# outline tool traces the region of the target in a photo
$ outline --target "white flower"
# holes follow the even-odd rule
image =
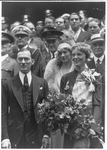
[[[89,86],[89,90],[90,92],[94,92],[95,91],[95,87],[92,83],[92,81]]]
[[[89,72],[85,70],[80,74],[84,75],[89,78],[90,76]]]
[[[88,105],[92,104],[92,100],[88,99],[84,101],[86,102],[82,103],[87,106],[90,106]]]
[[[69,82],[68,80],[64,89],[67,90],[71,87],[69,87]]]
[[[97,72],[95,72],[94,71],[93,76],[99,76],[101,74]]]
[[[93,129],[89,129],[89,135],[96,135],[95,131]]]
[[[60,114],[60,118],[63,119],[64,118],[64,114],[62,114],[64,113]]]

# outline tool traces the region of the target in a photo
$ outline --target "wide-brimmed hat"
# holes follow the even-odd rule
[[[29,36],[31,35],[31,30],[27,27],[23,25],[19,25],[15,27],[14,27],[11,32],[12,32],[14,36],[18,35],[19,34],[23,34]]]
[[[9,43],[13,43],[15,41],[14,37],[10,32],[2,31],[2,41],[8,41]]]
[[[100,34],[93,34],[91,37],[90,42],[88,43],[92,44],[96,42],[103,41],[101,42],[105,42],[104,38],[102,38]]]
[[[46,39],[55,39],[63,35],[63,32],[59,31],[52,27],[45,27],[43,32],[42,33],[42,37]]]

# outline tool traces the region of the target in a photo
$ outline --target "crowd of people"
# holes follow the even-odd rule
[[[72,12],[71,14],[65,13],[55,18],[50,10],[46,10],[46,14],[44,20],[37,21],[36,25],[31,21],[29,15],[24,15],[22,22],[18,20],[9,25],[8,18],[2,16],[2,22],[1,43],[2,47],[1,54],[1,68],[2,102],[2,116],[1,114],[2,122],[2,136],[1,147],[4,148],[75,148],[102,148],[102,142],[105,142],[105,33],[105,17],[100,20],[91,16],[87,16],[87,11],[81,10],[78,12]],[[96,134],[90,139],[85,137],[77,142],[71,140],[69,135],[65,133],[63,143],[52,144],[50,133],[47,132],[45,124],[37,122],[37,104],[43,102],[41,101],[46,100],[49,92],[54,93],[72,94],[75,100],[79,102],[81,99],[90,100],[92,108],[92,114],[95,120],[96,124],[93,128]],[[89,90],[90,85],[85,82],[82,77],[82,72],[89,73],[93,69],[101,75],[99,80],[99,84],[95,86],[95,90]],[[67,91],[65,88],[68,83],[70,88]],[[100,132],[102,136],[100,140],[98,139]],[[60,141],[57,136],[55,140]]]

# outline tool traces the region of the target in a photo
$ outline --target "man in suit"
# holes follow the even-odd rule
[[[37,104],[42,102],[43,99],[46,99],[48,92],[48,86],[46,80],[38,77],[31,73],[31,66],[33,65],[34,61],[32,57],[31,51],[28,49],[22,48],[17,54],[17,61],[19,69],[19,73],[14,77],[10,79],[4,80],[2,83],[2,140],[1,147],[4,148],[40,148],[42,144],[42,138],[44,134],[45,130],[44,125],[42,124],[38,124],[37,121]]]
[[[75,13],[71,13],[70,18],[70,24],[71,30],[70,30],[72,33],[74,37],[75,42],[85,42],[89,40],[91,35],[87,32],[82,29],[81,26],[81,19],[78,13],[74,12]]]
[[[2,37],[1,39],[2,43],[1,41],[2,46],[1,53],[1,79],[5,79],[10,78],[14,76],[18,73],[18,68],[16,60],[10,57],[9,55],[11,47],[14,42],[14,38],[9,32],[3,31],[2,32]]]
[[[92,59],[90,61],[90,58],[87,62],[87,64],[90,69],[94,69],[99,73],[102,75],[102,100],[101,111],[102,125],[104,128],[105,122],[105,39],[100,36],[100,34],[93,34],[91,37],[90,43],[92,50],[92,51],[94,55]]]

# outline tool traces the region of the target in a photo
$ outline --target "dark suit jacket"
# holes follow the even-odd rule
[[[94,58],[90,59],[92,60],[87,60],[87,62],[86,62],[88,66],[90,69],[94,69],[100,73],[101,73],[102,76],[103,74],[103,83],[105,83],[105,56],[101,64],[97,65],[99,66],[97,68],[94,61]]]
[[[81,30],[81,31],[76,41],[77,42],[85,42],[89,40],[91,36],[88,32],[84,31]]]
[[[97,68],[94,61],[94,58],[93,58],[89,61],[86,62],[88,66],[90,69],[94,69],[102,75],[102,101],[101,105],[102,103],[101,107],[102,117],[101,116],[102,120],[102,124],[104,125],[105,117],[105,56],[101,64],[97,65],[99,66]]]
[[[24,124],[24,106],[23,102],[22,93],[21,82],[19,78],[19,74],[16,75],[16,76],[10,79],[6,80],[2,82],[2,140],[5,139],[10,139],[12,146],[13,147],[19,143],[23,130]],[[35,76],[35,75],[32,74],[33,92],[33,103],[35,118],[36,121],[37,117],[37,104],[38,102],[41,103],[44,98],[45,100],[48,93],[48,86],[46,80]],[[42,137],[44,133],[44,128],[38,125],[37,129],[38,135],[38,137],[41,143],[41,141]]]
[[[11,78],[17,74],[19,69],[18,70],[18,66],[17,63],[15,59],[11,58],[9,56],[5,59],[4,59],[1,65],[1,71],[2,79],[4,79]]]

